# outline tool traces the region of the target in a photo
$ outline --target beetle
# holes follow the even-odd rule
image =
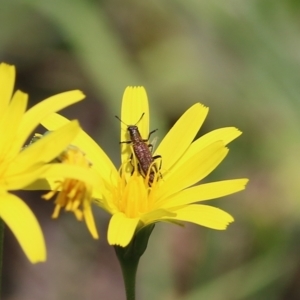
[[[133,150],[137,159],[138,163],[138,167],[140,174],[144,177],[149,176],[149,186],[153,183],[155,176],[155,171],[157,174],[158,170],[157,166],[154,161],[162,157],[160,155],[152,156],[152,145],[147,143],[149,140],[151,135],[158,130],[156,129],[150,132],[147,139],[143,139],[140,133],[137,125],[143,117],[145,113],[143,113],[137,123],[133,125],[128,125],[121,120],[118,116],[115,116],[119,121],[126,125],[130,136],[130,141],[121,141],[120,143],[132,144]],[[161,163],[159,168],[161,168]]]

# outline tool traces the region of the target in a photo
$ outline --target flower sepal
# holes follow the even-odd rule
[[[135,257],[141,257],[147,248],[148,242],[151,234],[154,228],[155,224],[150,224],[137,231],[133,237],[131,241],[126,247],[114,246],[118,257],[121,256],[125,259],[129,259]]]

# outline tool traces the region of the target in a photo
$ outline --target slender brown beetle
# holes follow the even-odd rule
[[[157,166],[154,160],[162,157],[159,155],[153,156],[151,151],[152,145],[147,143],[149,140],[151,135],[158,130],[156,129],[150,132],[147,139],[143,139],[140,133],[137,125],[143,117],[144,112],[138,121],[135,125],[128,125],[123,122],[119,117],[115,116],[119,121],[126,125],[130,136],[130,141],[121,141],[120,143],[132,144],[133,150],[135,154],[136,158],[138,162],[138,168],[141,175],[145,177],[149,174],[149,186],[153,183],[155,176],[155,171],[157,174],[158,170]]]

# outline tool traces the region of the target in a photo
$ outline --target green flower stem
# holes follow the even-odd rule
[[[123,248],[119,246],[114,246],[116,254],[120,263],[124,280],[126,295],[126,300],[135,300],[135,296],[136,274],[137,270],[139,261],[141,257],[145,251],[147,247],[149,238],[154,228],[154,223],[138,231],[133,238],[129,245]]]
[[[2,219],[0,217],[0,299],[1,297],[2,278],[2,273],[3,257],[3,252],[4,236],[4,223]]]
[[[122,269],[122,271],[125,287],[126,295],[126,299],[129,300],[135,300],[135,292],[136,274],[140,257],[127,257],[126,252],[127,249],[118,246],[114,246],[115,250]]]

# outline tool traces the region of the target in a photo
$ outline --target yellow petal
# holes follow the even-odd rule
[[[173,211],[177,213],[175,220],[191,222],[199,225],[218,230],[222,230],[226,229],[229,224],[234,221],[232,216],[226,212],[220,209],[211,206],[203,205],[189,205]],[[169,219],[172,220],[173,218]]]
[[[81,130],[72,143],[72,145],[76,146],[86,154],[86,158],[92,164],[91,168],[96,170],[101,176],[103,178],[107,181],[111,181],[116,182],[119,177],[119,173],[110,159],[98,144],[87,134]]]
[[[102,178],[94,170],[90,169],[83,168],[79,166],[63,164],[58,163],[56,164],[51,164],[38,166],[37,165],[35,169],[13,175],[6,179],[5,185],[6,189],[11,190],[23,189],[30,190],[39,190],[48,189],[47,187],[50,187],[50,189],[54,189],[57,185],[57,181],[66,178],[76,179],[84,182],[93,186],[94,193],[99,197],[101,194],[101,190],[103,187]],[[45,182],[41,180],[34,182],[36,179],[44,178],[50,181],[49,185]]]
[[[214,142],[219,141],[221,141],[226,145],[241,135],[242,133],[240,130],[234,127],[223,127],[225,128],[220,128],[212,131],[202,136],[194,142],[191,146],[191,148],[195,147],[198,151],[203,148]]]
[[[43,179],[38,179],[22,188],[22,190],[55,190],[57,187],[59,179],[60,180],[64,180],[60,172],[60,170],[56,169],[55,174],[56,172],[56,177],[51,177],[50,179],[48,171],[43,172],[43,176],[47,178],[47,179],[41,178]],[[97,181],[97,185],[93,186],[92,197],[94,199],[102,199],[103,197],[102,193],[103,187],[103,186],[100,181]],[[75,178],[74,174],[74,170],[73,168],[69,169],[67,165],[66,170],[64,166],[65,173],[69,175],[71,173]],[[91,178],[91,174],[90,171],[84,171],[89,173],[84,173],[85,175],[80,175],[81,179],[84,176],[88,174],[88,177],[84,177],[87,178]],[[96,182],[95,178],[92,180],[92,182]],[[49,172],[51,172],[53,176],[53,170]],[[51,169],[54,166],[50,165]],[[93,171],[93,175],[94,177],[94,173]],[[81,169],[80,172],[78,173],[81,173]],[[61,165],[60,168],[62,168]],[[77,171],[79,171],[78,168]]]
[[[87,183],[91,185],[95,188],[97,188],[101,189],[103,184],[102,185],[102,180],[100,176],[94,170],[90,169],[83,168],[79,166],[73,165],[61,164],[57,163],[59,164],[50,164],[46,171],[43,174],[47,180],[48,176],[52,181],[55,177],[57,181],[57,179],[66,178],[76,179]]]
[[[85,203],[83,213],[86,224],[90,232],[94,239],[98,239],[99,238],[98,234],[94,220],[93,214],[92,212],[90,203]]]
[[[29,184],[22,188],[22,190],[54,190],[57,185],[57,179],[52,180],[50,184],[47,179],[38,179],[33,182]]]
[[[0,66],[0,105],[1,109],[0,112],[0,116],[2,119],[2,114],[5,113],[6,108],[8,105],[11,99],[14,87],[16,71],[14,66],[3,63],[1,63]]]
[[[27,256],[29,260],[33,263],[41,262],[46,260],[46,251],[44,238],[41,229],[37,220],[32,212],[24,202],[19,198],[14,195],[6,193],[0,195],[0,216],[11,230],[14,234],[23,250]]]
[[[200,137],[200,138],[193,142],[184,155],[172,170],[172,172],[174,171],[175,172],[178,167],[183,164],[191,157],[195,155],[195,154],[214,142],[221,141],[226,145],[236,138],[242,134],[243,133],[236,128],[232,127],[224,127],[226,128],[222,128],[215,130],[214,130]]]
[[[71,122],[70,120],[57,113],[52,113],[41,121],[41,123],[47,130],[52,131],[57,130],[63,126]]]
[[[155,204],[159,206],[159,207],[167,209],[168,208],[190,204],[194,202],[209,200],[218,198],[222,197],[244,190],[246,185],[249,180],[247,179],[236,179],[232,180],[227,180],[209,183],[203,184],[193,187],[184,190],[166,199],[164,199]]]
[[[10,166],[9,170],[7,171],[6,176],[12,176],[17,173],[22,173],[36,164],[42,163],[46,163],[52,160],[61,154],[72,141],[77,134],[80,130],[79,124],[77,120],[74,120],[60,129],[56,131],[50,133],[46,135],[42,138],[36,142],[27,147],[22,151],[18,155]]]
[[[139,222],[139,218],[128,218],[122,213],[117,213],[112,216],[112,217],[109,224],[108,233],[108,243],[111,245],[117,245],[122,247],[126,247],[130,242],[133,237],[134,234],[136,229]]]
[[[66,92],[48,98],[41,102],[37,104],[27,111],[24,116],[21,125],[21,130],[20,134],[21,140],[21,144],[23,144],[27,138],[38,124],[45,118],[49,115],[79,101],[84,99],[85,95],[81,92],[77,90]]]
[[[127,129],[128,125],[137,125],[140,133],[143,139],[148,139],[149,131],[149,108],[147,95],[144,87],[127,87],[125,90],[122,101],[121,118],[122,121],[121,126],[121,141],[131,141]],[[129,144],[124,144],[124,142],[121,146],[121,155],[122,163],[128,160],[131,153],[130,146]],[[143,116],[141,120],[142,114]]]
[[[143,138],[146,139],[149,133],[149,108],[147,95],[144,87],[127,87],[125,90],[122,101],[121,120],[128,125],[137,124],[139,128],[139,130]],[[127,127],[125,124],[121,124],[121,140],[126,140],[126,135],[128,141],[128,135],[123,134],[127,132]],[[142,118],[140,117],[144,114]]]
[[[212,172],[222,161],[226,156],[229,150],[224,146],[222,142],[215,142],[197,153],[182,165],[174,172],[168,177],[166,176],[169,174],[165,174],[160,182],[161,186],[159,190],[157,195],[158,199],[162,197],[166,197],[192,185],[196,183],[204,178]]]
[[[14,95],[12,99],[8,108],[0,121],[0,129],[1,135],[0,139],[1,143],[0,147],[1,149],[0,154],[3,158],[9,150],[11,158],[12,157],[17,154],[20,149],[12,148],[12,146],[16,140],[17,136],[18,129],[20,125],[21,120],[26,110],[27,104],[28,95],[21,92],[17,91]]]
[[[5,175],[5,181],[0,183],[2,186],[6,188],[6,190],[17,190],[22,189],[33,182],[44,174],[48,168],[48,166],[39,164],[41,165],[35,165],[31,170],[27,170],[21,173],[19,172],[13,172],[13,169],[12,171],[9,175]]]
[[[141,221],[143,224],[143,226],[146,226],[167,217],[175,217],[176,215],[177,214],[168,210],[162,209],[158,209],[149,212],[141,216]]]
[[[71,144],[77,147],[85,153],[87,160],[92,163],[92,168],[95,168],[100,175],[107,181],[114,179],[116,180],[119,177],[118,172],[112,162],[106,154],[101,148],[88,134],[81,130],[74,140],[73,140]],[[58,114],[54,113],[44,119],[41,123],[44,127],[51,131],[56,130],[70,122],[69,120]]]
[[[162,155],[162,173],[165,170],[169,170],[173,165],[185,152],[192,142],[203,123],[206,117],[208,112],[208,108],[204,106],[199,103],[196,103],[184,113],[176,123],[167,134],[160,144],[155,152],[155,155]]]

